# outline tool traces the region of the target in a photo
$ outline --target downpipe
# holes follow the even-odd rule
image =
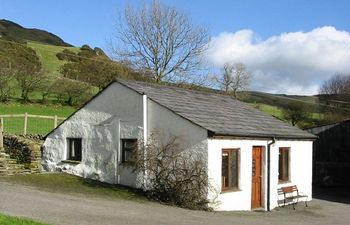
[[[276,143],[276,139],[274,137],[270,138],[272,139],[270,143],[268,143],[267,148],[267,211],[271,211],[270,206],[270,188],[271,190],[270,183],[270,178],[271,180],[270,173],[270,164],[271,152],[270,154],[271,149],[271,145],[275,144]]]

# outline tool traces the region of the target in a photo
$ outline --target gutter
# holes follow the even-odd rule
[[[275,137],[272,137],[270,143],[268,143],[267,148],[267,211],[271,211],[270,206],[270,188],[271,190],[270,183],[271,178],[270,175],[270,161],[271,155],[270,153],[271,149],[271,145],[275,144],[276,142],[276,141]]]

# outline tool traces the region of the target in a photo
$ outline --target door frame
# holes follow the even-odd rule
[[[265,157],[265,153],[264,146],[253,146],[252,149],[252,155],[251,153],[252,159],[251,167],[252,169],[254,149],[257,148],[261,149],[260,150],[260,173],[261,171],[260,177],[261,175],[260,184],[260,205],[256,207],[253,207],[253,177],[251,176],[252,177],[251,182],[252,187],[251,188],[251,209],[262,208],[264,207],[265,198],[264,195],[265,186],[264,188],[265,180],[265,162],[264,164]]]

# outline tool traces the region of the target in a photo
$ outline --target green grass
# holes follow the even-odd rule
[[[44,225],[47,223],[42,223],[34,221],[34,220],[23,218],[11,216],[7,216],[7,215],[0,214],[0,224],[3,225]]]
[[[76,109],[74,107],[68,106],[53,105],[33,104],[32,104],[10,103],[6,104],[0,104],[0,114],[23,114],[26,112],[30,114],[41,115],[55,116],[56,115],[60,117],[67,117],[73,113]]]
[[[253,106],[261,111],[265,112],[265,113],[273,116],[283,121],[285,121],[288,123],[284,117],[282,108],[271,105],[266,104],[262,103],[256,103],[251,105],[253,105]],[[316,112],[312,112],[311,114],[310,112],[310,118],[304,121],[300,121],[298,124],[298,127],[302,128],[306,128],[317,125],[317,122],[323,119],[324,115],[320,113]]]
[[[132,189],[115,185],[112,185],[96,181],[62,173],[51,173],[47,174],[40,174],[20,175],[14,176],[0,177],[0,181],[12,182],[34,187],[44,191],[59,193],[79,195],[83,195],[89,197],[100,197],[120,199],[140,201],[144,201],[146,199],[143,195]]]
[[[65,62],[58,59],[56,56],[57,53],[63,51],[64,49],[68,49],[76,53],[80,51],[78,47],[67,47],[57,46],[39,43],[33,42],[29,42],[26,44],[34,49],[35,49],[42,63],[43,69],[50,72],[54,73],[58,73],[60,66],[62,66]]]
[[[27,112],[28,114],[37,115],[53,116],[57,115],[59,117],[67,117],[71,115],[76,109],[73,107],[67,106],[53,105],[31,104],[11,103],[6,104],[0,104],[0,114],[23,114]],[[27,129],[27,134],[38,134],[45,135],[51,131],[54,127],[54,123],[53,119],[48,119],[28,118]],[[5,133],[14,134],[22,134],[24,127],[24,117],[20,118],[4,118],[4,129]],[[58,123],[62,122],[62,120],[58,120]]]
[[[268,114],[276,117],[283,120],[283,114],[282,109],[275,106],[259,103],[260,104],[253,104],[253,106],[262,111]]]

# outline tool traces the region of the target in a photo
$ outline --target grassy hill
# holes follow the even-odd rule
[[[3,19],[1,20],[0,21],[0,35],[9,38],[13,38],[19,40],[33,41],[52,45],[70,47],[73,46],[65,42],[59,37],[49,32],[43,30],[37,29],[25,28],[16,23],[13,22],[8,20]]]
[[[285,120],[284,116],[283,111],[289,104],[293,102],[303,104],[307,107],[306,108],[310,114],[310,118],[306,121],[303,121],[299,126],[304,128],[312,126],[320,125],[326,123],[337,121],[350,118],[350,101],[346,100],[341,101],[337,100],[337,96],[302,96],[294,95],[274,94],[259,92],[248,92],[243,100],[258,109],[264,112],[282,120]]]
[[[57,53],[63,51],[64,49],[68,49],[76,53],[80,51],[78,47],[67,47],[51,45],[42,43],[34,42],[27,42],[27,45],[35,50],[41,61],[44,70],[46,71],[55,73],[59,71],[60,66],[62,66],[65,62],[58,59],[56,56]]]

